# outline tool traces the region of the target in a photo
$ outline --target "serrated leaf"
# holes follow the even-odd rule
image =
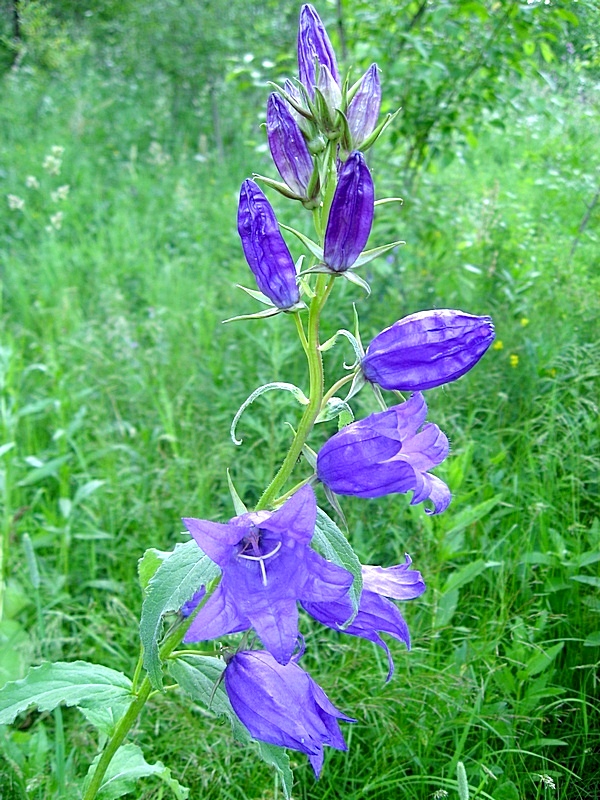
[[[154,687],[158,689],[162,688],[162,669],[159,653],[158,641],[161,634],[164,614],[176,611],[199,590],[202,585],[207,585],[221,573],[218,566],[205,555],[194,540],[188,542],[177,544],[171,555],[161,563],[148,585],[146,597],[143,602],[140,624],[140,637],[144,652],[144,666]]]
[[[271,766],[273,766],[279,775],[284,795],[287,800],[291,800],[292,796],[293,774],[290,765],[289,757],[287,751],[281,747],[263,742],[258,742],[258,749],[261,759]]]
[[[17,715],[34,706],[40,711],[50,711],[61,705],[87,707],[110,706],[126,701],[131,695],[131,681],[124,674],[100,665],[82,661],[48,663],[47,662],[30,670],[26,677],[18,681],[7,683],[0,691],[0,724],[11,724]]]
[[[211,711],[217,716],[225,716],[230,722],[234,736],[241,743],[248,744],[252,738],[233,710],[221,680],[225,665],[222,660],[211,656],[193,655],[185,655],[169,661],[167,666],[170,674],[189,697]]]
[[[322,509],[318,508],[314,535],[312,542],[316,549],[327,559],[349,571],[355,577],[349,592],[354,611],[357,612],[362,589],[362,580],[361,565],[359,560],[347,539],[335,523]]]
[[[88,721],[92,725],[99,731],[107,736],[112,736],[116,726],[120,720],[130,704],[129,699],[113,703],[109,705],[102,705],[91,707],[78,706],[78,709]]]
[[[190,791],[172,777],[170,769],[166,767],[159,761],[154,764],[147,764],[142,751],[136,744],[127,744],[120,747],[116,752],[104,776],[97,796],[98,800],[116,800],[129,792],[135,791],[138,779],[145,777],[155,776],[162,780],[172,791],[177,800],[187,800]],[[82,788],[85,793],[100,757],[100,753],[91,765]]]

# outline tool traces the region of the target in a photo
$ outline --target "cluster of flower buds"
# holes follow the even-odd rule
[[[317,776],[323,763],[323,745],[345,750],[338,720],[354,721],[336,709],[313,679],[299,667],[299,605],[320,623],[345,634],[364,638],[385,649],[389,660],[388,681],[393,673],[393,660],[381,633],[387,633],[410,647],[408,626],[393,600],[406,601],[420,596],[426,585],[407,555],[403,564],[385,568],[357,563],[355,572],[347,570],[348,561],[333,563],[311,547],[319,514],[313,485],[320,483],[337,509],[335,494],[369,498],[412,492],[411,505],[429,501],[428,514],[444,512],[452,498],[448,486],[429,471],[442,463],[450,451],[447,437],[435,423],[426,422],[427,406],[422,392],[454,381],[476,365],[494,339],[492,319],[448,309],[424,311],[406,316],[374,337],[364,352],[358,334],[339,331],[354,343],[357,359],[350,372],[323,395],[322,353],[329,345],[318,342],[319,317],[336,278],[345,277],[368,288],[353,270],[396,246],[396,242],[365,251],[373,223],[375,204],[374,183],[363,153],[375,142],[392,117],[379,123],[381,96],[378,68],[374,63],[353,87],[341,79],[333,47],[314,7],[302,6],[298,37],[298,78],[269,96],[267,106],[267,139],[281,181],[254,175],[260,182],[313,211],[318,242],[289,227],[310,253],[313,262],[301,274],[283,237],[272,206],[254,179],[242,183],[238,211],[238,229],[245,257],[259,288],[245,291],[268,306],[265,311],[236,318],[263,317],[282,312],[293,314],[309,364],[311,399],[293,386],[307,407],[287,458],[253,512],[239,513],[226,524],[191,518],[183,521],[200,548],[221,570],[220,584],[210,593],[203,586],[181,611],[185,616],[194,615],[186,634],[186,643],[214,639],[254,629],[265,650],[242,650],[226,660],[225,687],[234,710],[256,739],[306,752]],[[351,413],[348,401],[365,385],[371,385],[384,410],[344,426],[313,455],[314,474],[277,500],[277,493],[293,471],[314,423],[333,418],[326,413],[329,402]],[[413,392],[410,398],[387,408],[379,389]],[[347,399],[334,398],[335,390],[352,380]],[[271,383],[253,393],[250,400],[266,389],[282,387]],[[302,320],[308,306],[308,334]]]

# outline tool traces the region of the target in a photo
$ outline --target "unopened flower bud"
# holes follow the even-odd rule
[[[378,68],[376,64],[372,64],[364,75],[357,91],[347,109],[347,118],[351,136],[353,148],[359,148],[375,129],[379,117],[381,102],[381,87],[378,74]]]
[[[352,266],[366,245],[371,230],[374,213],[374,187],[371,175],[362,153],[354,150],[340,168],[338,180],[331,206],[324,241],[324,260],[327,266],[335,272],[344,272]]]
[[[267,105],[267,133],[270,150],[275,164],[282,178],[292,191],[305,200],[308,196],[307,190],[313,171],[313,162],[304,138],[298,125],[291,113],[288,105],[278,93],[272,93],[269,97]]]
[[[281,309],[287,309],[299,302],[299,291],[296,281],[296,271],[292,257],[280,231],[274,211],[263,192],[253,180],[248,179],[242,184],[238,209],[238,230],[246,259],[255,277],[260,291],[269,298],[274,305]]]
[[[317,86],[322,95],[325,102],[330,119],[335,121],[335,114],[336,110],[340,109],[342,102],[341,89],[327,66],[322,66],[319,70],[319,74]]]
[[[328,35],[322,22],[313,6],[309,4],[304,4],[301,9],[300,13],[298,37],[298,55],[299,77],[301,82],[306,88],[310,96],[314,97],[314,88],[316,84],[315,68],[316,62],[322,67],[328,68],[335,82],[339,85],[340,81],[335,54]]]
[[[360,366],[366,379],[388,390],[409,391],[419,391],[439,386],[457,379],[467,372],[479,361],[494,339],[494,327],[490,316],[476,316],[449,309],[439,309],[415,313],[400,320],[376,336],[369,345]]]

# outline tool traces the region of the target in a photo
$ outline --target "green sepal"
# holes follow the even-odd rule
[[[344,368],[349,370],[354,368],[361,361],[364,356],[364,351],[361,342],[350,332],[344,329],[340,329],[329,339],[327,341],[320,345],[319,349],[321,352],[325,352],[332,348],[337,343],[337,339],[341,336],[345,337],[349,341],[353,348],[356,357],[354,362],[351,366],[344,363]]]
[[[400,107],[396,112],[387,115],[385,119],[380,123],[370,135],[360,146],[361,151],[367,151],[377,140],[394,120],[401,110]]]
[[[363,251],[351,268],[351,269],[355,269],[364,265],[372,261],[378,257],[388,252],[398,246],[406,244],[406,242],[402,240],[368,250]]]
[[[348,421],[344,424],[348,424],[354,420],[354,415],[351,408],[346,401],[334,396],[328,400],[324,408],[322,408],[314,423],[326,422],[336,418],[343,414]]]
[[[236,515],[239,516],[247,513],[247,509],[245,505],[241,499],[234,485],[230,474],[230,470],[227,468],[227,477],[230,494]]]
[[[239,284],[236,284],[236,288],[238,288],[242,290],[254,299],[258,301],[267,306],[275,307],[271,300],[259,290],[251,289],[243,286]]]
[[[259,181],[278,192],[282,195],[289,199],[298,200],[302,201],[307,199],[293,192],[285,183],[263,176],[259,174],[253,173],[253,178]]]
[[[230,436],[234,444],[238,446],[242,444],[242,439],[237,439],[235,434],[237,425],[242,415],[248,406],[252,404],[257,398],[269,391],[276,390],[283,390],[291,392],[297,401],[302,405],[308,405],[310,401],[305,395],[300,388],[293,384],[282,382],[272,382],[259,387],[245,400],[236,413],[230,427]]]
[[[375,201],[374,204],[375,207],[396,202],[403,205],[404,201],[403,198],[395,197],[385,197],[387,198],[382,198]]]
[[[341,273],[338,273],[350,282],[355,284],[359,286],[366,292],[367,296],[370,296],[371,290],[369,283],[358,275],[351,270],[353,269],[349,269]]]
[[[295,229],[280,222],[280,227],[294,234],[315,257],[322,260],[324,256],[323,248],[303,234]]]
[[[228,319],[222,320],[222,324],[238,321],[252,319],[262,319],[271,317],[283,312],[283,310],[274,306],[271,308],[265,309],[259,312],[249,314],[239,315]]]

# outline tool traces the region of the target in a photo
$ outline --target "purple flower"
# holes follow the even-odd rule
[[[333,272],[344,272],[352,266],[366,245],[371,230],[374,213],[374,187],[370,172],[362,154],[358,151],[353,151],[341,167],[329,214],[324,241],[324,262]]]
[[[335,54],[326,30],[315,9],[311,4],[304,4],[300,12],[298,38],[298,55],[299,77],[301,82],[306,88],[311,98],[314,96],[314,88],[317,82],[315,72],[316,65],[327,67],[336,83],[340,86],[340,81]]]
[[[405,317],[380,333],[372,340],[361,363],[361,367],[366,379],[386,389],[404,391],[419,391],[435,387],[455,380],[467,372],[479,361],[494,339],[494,327],[490,316],[476,316],[448,309],[419,312]]]
[[[234,518],[225,524],[195,519],[184,519],[185,525],[202,550],[223,570],[221,582],[195,618],[185,637],[186,643],[217,638],[254,627],[264,645],[281,664],[288,663],[296,646],[298,635],[297,600],[327,602],[341,599],[348,590],[354,578],[348,571],[326,560],[308,546],[313,536],[316,516],[316,499],[311,486],[304,486],[275,512],[262,511],[249,513]]]
[[[225,688],[235,712],[254,738],[272,744],[297,750],[307,754],[316,776],[319,777],[323,762],[323,745],[340,750],[348,750],[337,720],[355,721],[338,710],[330,701],[321,687],[293,661],[282,667],[266,651],[244,651],[238,653],[229,661],[224,674]]]
[[[427,408],[423,395],[415,392],[409,400],[346,426],[325,443],[317,456],[317,475],[334,493],[369,498],[395,493],[413,492],[411,506],[429,499],[433,504],[433,509],[426,509],[427,514],[436,514],[446,510],[452,496],[446,484],[427,471],[443,462],[450,450],[447,438],[434,423],[428,423],[419,431],[426,418]]]
[[[410,650],[410,637],[407,625],[402,615],[395,605],[388,598],[399,600],[409,600],[419,596],[425,591],[425,585],[420,572],[410,569],[412,560],[406,554],[405,563],[388,568],[366,565],[362,567],[363,587],[358,612],[351,623],[344,628],[344,623],[352,616],[352,606],[349,597],[332,603],[302,603],[305,610],[320,622],[343,633],[360,637],[371,641],[384,649],[388,657],[389,669],[387,680],[391,679],[394,669],[393,659],[387,645],[379,634],[385,632],[404,642]]]
[[[375,129],[379,117],[381,101],[381,88],[377,64],[372,64],[364,75],[357,91],[347,109],[347,119],[354,148],[359,148]]]
[[[267,105],[267,132],[269,145],[274,162],[281,176],[290,188],[299,198],[308,199],[307,190],[313,171],[313,162],[301,131],[287,104],[279,94],[273,92],[269,97]]]
[[[259,288],[279,309],[287,309],[299,302],[300,296],[296,280],[296,269],[290,252],[282,236],[272,207],[262,191],[253,180],[247,179],[242,183],[238,209],[238,230],[246,259],[255,277]]]

